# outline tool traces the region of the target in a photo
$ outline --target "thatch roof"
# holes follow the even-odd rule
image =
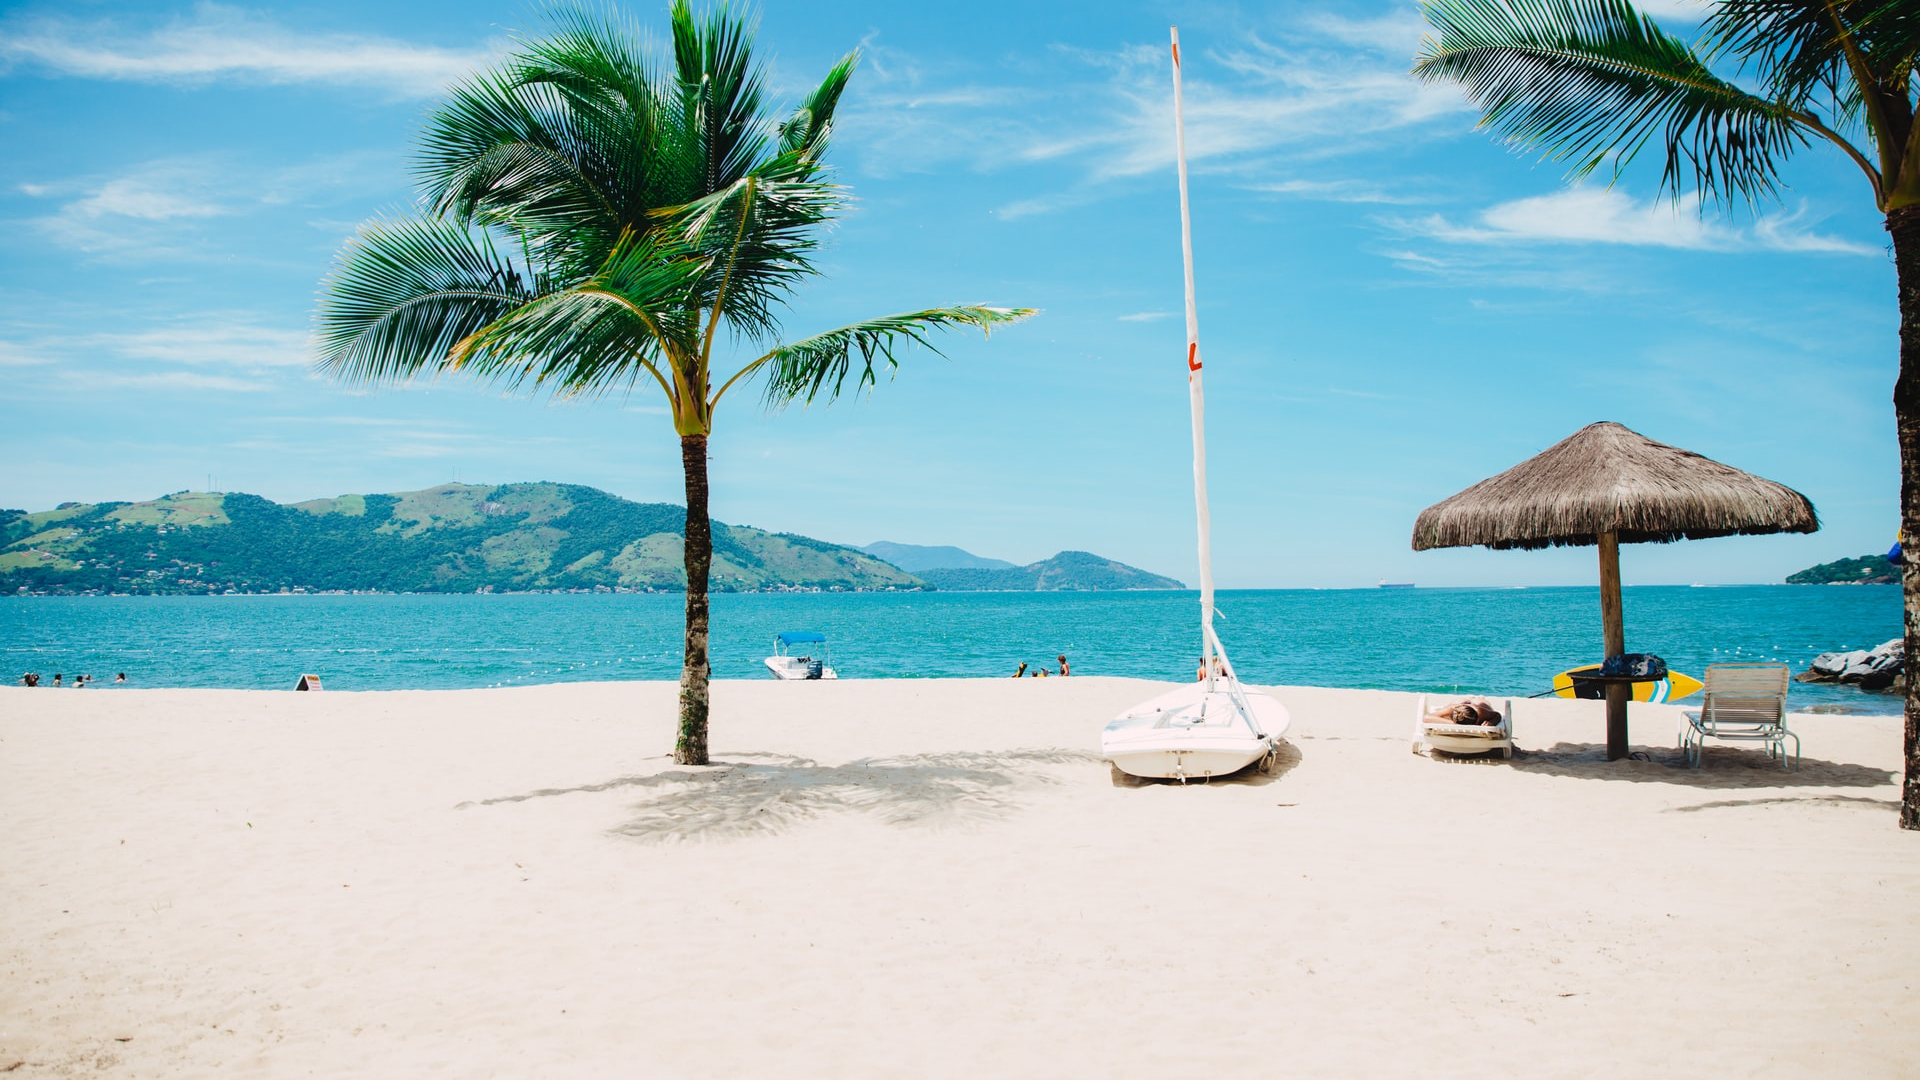
[[[1413,549],[1481,545],[1498,549],[1597,544],[1600,533],[1614,531],[1622,543],[1671,541],[1732,535],[1816,531],[1819,523],[1812,503],[1799,492],[1687,451],[1650,440],[1615,422],[1593,423],[1532,458],[1424,510],[1414,524]]]

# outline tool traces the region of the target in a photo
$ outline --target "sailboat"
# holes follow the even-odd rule
[[[1286,708],[1276,699],[1241,685],[1215,629],[1204,428],[1203,367],[1199,350],[1181,92],[1181,59],[1177,26],[1171,33],[1176,141],[1185,276],[1186,356],[1191,414],[1200,583],[1201,659],[1196,681],[1131,707],[1106,724],[1101,740],[1102,755],[1116,771],[1137,777],[1175,779],[1184,782],[1226,775],[1256,764],[1269,772],[1276,762],[1279,742],[1291,720]]]

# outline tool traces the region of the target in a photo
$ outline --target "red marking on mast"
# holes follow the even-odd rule
[[[1197,342],[1190,342],[1189,347],[1189,354],[1187,359],[1190,372],[1196,372],[1202,369],[1202,365],[1197,359]]]
[[[1173,61],[1176,67],[1180,64],[1179,52],[1179,47],[1177,41],[1171,43],[1172,55]]]

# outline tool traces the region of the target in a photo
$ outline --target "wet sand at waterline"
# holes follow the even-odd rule
[[[1807,758],[1785,773],[1755,750],[1711,746],[1705,770],[1678,768],[1671,707],[1634,706],[1633,742],[1653,760],[1605,763],[1599,702],[1518,702],[1513,761],[1435,761],[1409,754],[1412,695],[1280,687],[1295,720],[1281,773],[1195,786],[1115,784],[1096,747],[1106,718],[1163,687],[1135,679],[1079,678],[715,684],[712,768],[671,763],[674,685],[607,682],[466,692],[0,691],[0,1068],[16,1076],[1016,1077],[1200,1075],[1911,1075],[1919,1062],[1920,835],[1896,829],[1898,717],[1798,716]]]

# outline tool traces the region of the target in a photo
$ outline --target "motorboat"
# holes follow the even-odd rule
[[[837,680],[837,674],[830,664],[830,653],[825,635],[815,632],[785,632],[776,635],[774,641],[774,655],[767,657],[764,662],[775,678],[788,681]]]
[[[1239,682],[1213,625],[1215,613],[1204,431],[1203,366],[1199,349],[1181,99],[1181,59],[1177,28],[1172,31],[1174,107],[1185,277],[1186,365],[1189,388],[1200,581],[1201,653],[1196,682],[1173,689],[1124,711],[1106,725],[1101,736],[1101,753],[1116,772],[1136,777],[1190,781],[1225,776],[1256,764],[1269,772],[1277,761],[1280,740],[1291,720],[1285,707],[1272,696],[1247,689]]]

